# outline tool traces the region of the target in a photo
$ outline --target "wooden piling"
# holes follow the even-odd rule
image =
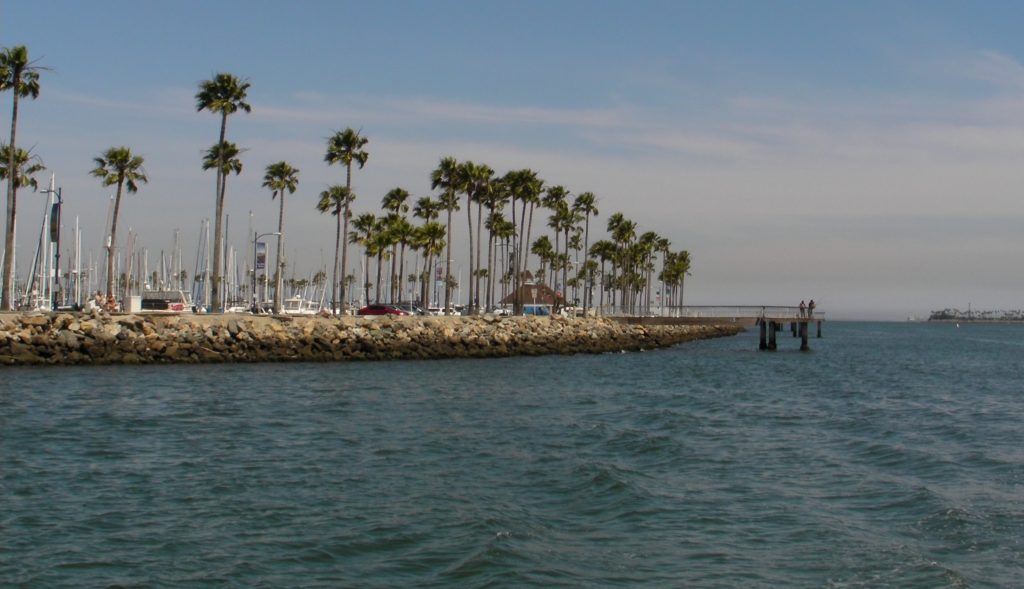
[[[821,339],[822,335],[822,321],[816,321],[817,331],[816,337]]]
[[[808,343],[808,333],[809,331],[808,322],[805,321],[800,323],[800,330],[801,342],[800,351],[809,351],[810,349]]]
[[[777,349],[776,333],[779,329],[779,324],[774,321],[769,321],[768,336],[769,337],[768,344],[768,349],[773,351]]]
[[[767,323],[764,319],[760,319],[759,322],[760,331],[759,350],[768,350],[767,341]]]

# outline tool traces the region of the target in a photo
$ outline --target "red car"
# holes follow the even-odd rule
[[[373,304],[363,307],[357,311],[357,315],[410,315],[410,313],[395,306],[382,304]]]

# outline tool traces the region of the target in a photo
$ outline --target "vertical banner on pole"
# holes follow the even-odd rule
[[[266,242],[258,241],[255,245],[255,264],[257,270],[263,270],[266,266],[266,258],[267,254],[266,249]]]
[[[60,222],[60,203],[53,203],[50,216],[50,242],[56,242],[59,240]]]

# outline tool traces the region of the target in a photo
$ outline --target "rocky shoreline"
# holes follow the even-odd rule
[[[0,364],[14,366],[313,361],[333,361],[501,357],[527,355],[598,353],[660,348],[688,341],[734,335],[744,329],[736,325],[629,325],[605,318],[569,319],[541,317],[275,317],[244,315],[162,315],[156,314],[118,315],[73,313],[0,314]]]

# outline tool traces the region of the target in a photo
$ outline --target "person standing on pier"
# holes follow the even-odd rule
[[[802,318],[805,316],[807,308],[804,301],[802,299],[799,305],[799,317]]]
[[[807,315],[809,318],[813,318],[814,310],[816,305],[813,299],[811,299],[808,304],[807,307]]]

